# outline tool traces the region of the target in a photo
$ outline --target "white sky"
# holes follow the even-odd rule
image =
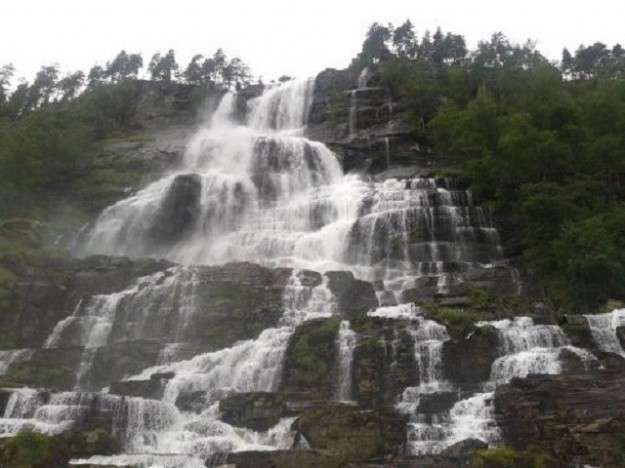
[[[87,71],[95,62],[103,64],[123,49],[129,52],[142,52],[146,64],[154,51],[176,50],[179,64],[183,67],[194,53],[211,54],[221,46],[229,56],[239,56],[250,65],[255,75],[263,75],[266,80],[285,74],[301,77],[310,76],[327,67],[343,68],[358,51],[368,27],[374,21],[399,24],[409,17],[420,35],[427,29],[433,30],[439,25],[446,31],[464,34],[470,47],[501,29],[512,41],[521,42],[528,38],[537,40],[539,49],[551,59],[559,59],[563,46],[574,49],[580,44],[601,41],[611,45],[617,42],[625,43],[625,0],[324,0],[0,0],[0,64],[13,63],[19,75],[30,79],[42,64],[59,63],[64,71],[80,69]]]

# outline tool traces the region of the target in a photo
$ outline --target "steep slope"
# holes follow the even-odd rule
[[[0,352],[4,388],[0,394],[0,433],[7,437],[30,430],[57,437],[79,430],[100,432],[111,438],[108,448],[66,449],[57,456],[75,466],[98,465],[192,467],[230,463],[239,466],[459,466],[488,456],[487,445],[513,444],[515,458],[526,464],[532,434],[521,437],[509,429],[516,408],[501,401],[529,375],[588,374],[623,371],[619,335],[620,314],[583,318],[573,327],[545,323],[549,317],[512,317],[508,309],[493,307],[488,298],[515,298],[520,290],[516,273],[505,258],[496,227],[488,215],[456,181],[432,177],[418,144],[401,126],[401,118],[385,90],[369,86],[366,71],[350,86],[341,74],[334,78],[350,101],[341,124],[327,120],[328,107],[337,100],[328,93],[327,72],[316,79],[265,90],[259,97],[225,94],[211,120],[189,139],[181,162],[152,183],[108,207],[79,234],[75,246],[76,259],[57,266],[57,275],[26,272],[12,292],[18,312],[11,347]],[[374,153],[382,140],[384,161],[401,167],[402,179],[388,172],[372,180],[370,174],[384,168]],[[557,456],[556,446],[544,445],[537,456]],[[250,112],[240,115],[246,102]]]

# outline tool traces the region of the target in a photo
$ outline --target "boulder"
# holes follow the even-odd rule
[[[274,426],[278,423],[280,419],[288,414],[286,401],[283,395],[278,393],[258,392],[246,393],[234,394],[220,400],[219,405],[222,420],[232,425],[242,427],[246,427],[256,431],[265,431]]]
[[[396,454],[401,451],[406,438],[406,417],[388,409],[370,410],[364,410],[356,407],[343,405],[328,405],[306,411],[296,420],[294,427],[308,442],[312,449],[322,451],[337,458],[344,463],[349,461],[356,462]]]
[[[559,324],[569,339],[572,345],[593,350],[597,348],[593,338],[587,319],[582,315],[564,315],[561,319]]]
[[[323,451],[313,450],[277,450],[275,451],[251,451],[234,453],[228,454],[225,458],[227,463],[236,468],[297,468],[338,468],[343,466],[340,459]],[[208,466],[214,466],[211,459],[205,464]]]
[[[445,449],[441,452],[441,456],[456,460],[459,462],[459,466],[462,466],[462,461],[467,462],[469,457],[477,450],[480,450],[488,448],[488,444],[480,440],[474,439],[466,439],[456,443]]]
[[[458,394],[455,392],[439,392],[437,393],[424,394],[419,397],[419,403],[416,412],[423,414],[440,414],[449,411],[458,400]]]
[[[354,399],[363,407],[377,407],[393,405],[406,387],[418,386],[419,382],[414,350],[414,339],[407,328],[406,324],[391,320],[368,317],[352,324],[354,331],[358,333],[359,338],[354,351],[353,361],[352,382]]]
[[[489,379],[492,364],[499,354],[499,338],[497,330],[491,326],[478,327],[464,339],[454,339],[444,342],[442,350],[443,374],[444,378],[467,390],[477,390],[481,384]]]
[[[207,406],[207,395],[205,391],[193,391],[189,392],[181,392],[178,396],[175,402],[175,406],[183,411],[196,413],[198,414],[205,410]]]
[[[355,279],[353,273],[345,271],[334,271],[325,273],[328,280],[328,287],[334,295],[337,301],[338,313],[343,317],[350,320],[365,316],[368,311],[377,308],[378,302],[375,292],[371,283]]]
[[[109,393],[113,394],[150,399],[161,400],[163,396],[165,387],[168,380],[174,377],[174,373],[168,373],[164,374],[152,374],[148,380],[131,380],[116,382],[112,383],[109,388]]]
[[[336,380],[336,357],[337,353],[336,344],[339,322],[337,318],[309,320],[299,326],[290,339],[285,356],[280,387],[282,392],[295,393],[307,393],[311,399],[332,399]]]

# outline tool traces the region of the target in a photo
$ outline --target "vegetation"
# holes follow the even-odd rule
[[[489,41],[480,42],[476,50],[468,51],[463,36],[437,30],[433,36],[427,31],[420,41],[408,21],[397,28],[375,24],[370,28],[361,51],[351,65],[358,70],[368,66],[377,71],[382,82],[406,105],[416,138],[435,149],[438,154],[453,157],[460,176],[469,180],[477,199],[493,208],[507,226],[503,231],[507,245],[517,247],[510,253],[520,257],[526,267],[544,285],[549,296],[560,306],[581,311],[593,309],[610,298],[625,298],[625,143],[625,53],[619,44],[611,48],[601,43],[580,47],[573,54],[565,50],[560,64],[549,63],[530,40],[522,45],[513,44],[501,33],[493,34]]]
[[[332,365],[335,355],[335,342],[340,322],[335,318],[325,320],[308,322],[305,326],[300,327],[290,342],[285,365],[290,375],[289,380],[290,385],[300,389],[315,388],[332,380]]]
[[[77,457],[86,457],[96,454],[113,454],[119,449],[118,445],[104,429],[95,429],[87,431],[69,431],[61,435],[52,436],[30,431],[21,431],[14,437],[0,439],[0,466],[15,468],[42,468],[66,466],[70,458]]]

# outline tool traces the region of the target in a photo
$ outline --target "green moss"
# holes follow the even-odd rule
[[[75,377],[72,369],[61,366],[56,366],[46,362],[30,361],[13,365],[0,381],[0,385],[7,386],[25,385],[35,387],[47,387],[68,388],[73,382]]]
[[[514,468],[521,457],[520,453],[510,448],[504,447],[493,448],[482,450],[478,450],[474,453],[471,464],[471,468]]]
[[[10,438],[0,439],[0,466],[9,468],[46,468],[67,466],[67,461],[73,457],[88,457],[95,454],[106,455],[116,453],[119,449],[118,445],[107,431],[100,429],[96,429],[89,431],[71,431],[60,435],[52,436],[30,431],[23,431]]]
[[[339,325],[338,317],[319,322],[306,324],[295,334],[289,348],[287,359],[287,368],[290,375],[290,383],[298,388],[303,389],[310,387],[316,387],[332,378],[330,373],[335,356],[335,342]]]
[[[0,447],[0,466],[5,466],[15,468],[39,468],[57,466],[63,466],[63,463],[67,458],[64,444],[56,437],[52,437],[37,433],[28,431],[24,431],[11,438],[2,440]]]
[[[459,339],[463,338],[475,328],[475,323],[486,318],[483,314],[469,309],[460,309],[436,306],[437,305],[428,305],[426,310],[429,316],[436,321],[444,325],[447,329],[451,337]]]
[[[523,451],[517,451],[511,448],[505,447],[498,447],[481,450],[477,450],[473,455],[471,462],[471,468],[549,468],[555,466],[559,466],[553,457],[541,452],[536,452],[531,450]]]

